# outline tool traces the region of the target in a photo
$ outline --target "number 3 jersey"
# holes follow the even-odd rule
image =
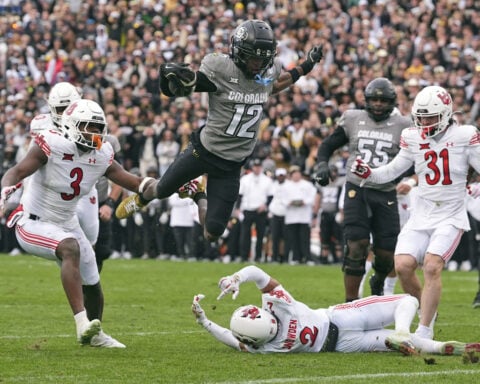
[[[319,352],[322,348],[327,336],[330,322],[325,309],[321,309],[313,310],[303,303],[297,301],[281,285],[267,293],[262,294],[262,308],[273,314],[278,319],[278,331],[276,337],[272,340],[256,349],[250,346],[246,346],[249,351],[253,353],[288,352]]]
[[[467,177],[470,165],[480,173],[480,135],[474,126],[452,124],[445,132],[433,137],[422,137],[417,128],[410,128],[403,130],[400,144],[401,150],[393,161],[386,166],[372,171],[371,179],[375,182],[382,182],[396,177],[415,164],[415,172],[418,176],[418,189],[412,203],[411,217],[404,227],[408,229],[426,230],[450,224],[457,228],[466,230],[470,229],[465,203]]]
[[[385,120],[377,122],[370,118],[368,114],[365,110],[347,110],[338,121],[337,126],[342,126],[348,139],[350,156],[347,162],[346,169],[349,171],[353,162],[359,155],[372,169],[389,163],[399,151],[400,136],[403,129],[412,126],[411,119],[400,115],[399,111],[395,109],[389,117]],[[371,183],[367,180],[365,187],[383,191],[392,191],[395,187],[395,181],[389,181],[382,184],[375,184]],[[362,179],[358,176],[347,170],[347,181],[360,186]]]
[[[263,78],[256,80],[247,78],[229,56],[221,54],[209,54],[204,57],[200,69],[217,88],[215,92],[209,92],[209,105],[207,121],[200,134],[201,143],[210,152],[224,159],[237,162],[241,162],[252,153],[257,139],[257,134],[263,113],[263,108],[272,92],[274,82],[281,74],[281,63],[276,60],[274,65],[266,71]]]
[[[75,214],[76,206],[79,199],[91,191],[97,181],[111,164],[113,160],[114,152],[112,146],[107,142],[103,143],[100,149],[87,152],[81,152],[75,143],[65,138],[58,132],[51,130],[44,130],[35,137],[35,142],[48,158],[48,162],[30,176],[28,186],[21,197],[25,213],[35,215],[44,221],[68,226]]]

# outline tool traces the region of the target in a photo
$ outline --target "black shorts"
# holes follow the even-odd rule
[[[210,233],[220,235],[222,234],[232,213],[234,205],[238,199],[240,174],[244,162],[234,162],[223,159],[207,151],[201,144],[198,135],[198,131],[192,135],[192,140],[187,147],[175,160],[160,179],[157,188],[157,197],[161,199],[166,198],[173,194],[183,185],[187,182],[196,178],[204,174],[208,174],[207,191],[207,196],[208,206],[206,218],[206,223],[207,229]]]
[[[398,207],[397,199],[395,190],[386,192],[368,188],[361,188],[351,183],[347,182],[345,187],[344,214],[344,228],[345,240],[354,240],[369,239],[371,234],[374,247],[393,251],[395,248],[397,237],[400,231]]]

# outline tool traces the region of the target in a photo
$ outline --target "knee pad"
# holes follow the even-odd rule
[[[362,241],[357,241],[351,242],[345,246],[345,253],[343,265],[342,270],[346,275],[355,276],[363,276],[365,273],[365,263],[367,258],[368,252],[368,242],[361,240]]]
[[[375,258],[374,256],[374,261],[372,264],[372,268],[377,272],[385,276],[389,274],[393,270],[394,266],[394,261],[393,252],[388,251],[384,250],[375,249],[374,252]]]
[[[218,238],[224,233],[226,226],[221,223],[222,222],[211,220],[207,220],[205,224],[205,228],[208,233],[212,236]]]

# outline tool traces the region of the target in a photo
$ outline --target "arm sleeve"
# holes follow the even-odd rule
[[[240,342],[235,338],[230,330],[222,327],[210,320],[206,319],[201,325],[215,338],[222,343],[239,351],[241,351]]]
[[[255,282],[257,288],[261,290],[266,287],[270,280],[270,276],[261,269],[255,266],[251,265],[243,268],[235,274],[240,277],[240,283],[251,281]]]
[[[317,153],[317,162],[327,162],[328,164],[329,159],[335,150],[339,148],[348,143],[348,138],[343,127],[339,126],[335,130],[332,134],[325,139],[320,146]]]
[[[378,184],[382,184],[395,179],[411,168],[414,162],[413,157],[410,153],[402,149],[401,149],[392,161],[386,165],[381,167],[372,169],[372,173],[368,180],[374,183]]]
[[[199,71],[197,71],[197,80],[194,92],[213,92],[217,90],[217,86],[209,80],[206,75]],[[159,71],[159,83],[160,91],[165,95],[169,97],[176,97],[170,90],[168,86],[169,80],[163,75],[162,71]]]

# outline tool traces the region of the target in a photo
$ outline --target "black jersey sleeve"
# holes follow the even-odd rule
[[[349,140],[347,136],[343,127],[340,126],[335,129],[333,133],[324,140],[320,146],[317,153],[317,162],[321,162],[323,161],[328,163],[329,159],[335,150],[347,144]]]
[[[197,75],[197,80],[194,92],[215,92],[217,89],[216,85],[208,79],[206,75],[199,71],[195,74]],[[169,97],[176,97],[170,90],[168,84],[169,80],[165,77],[162,71],[160,71],[160,75],[159,82],[160,91],[165,95]]]

